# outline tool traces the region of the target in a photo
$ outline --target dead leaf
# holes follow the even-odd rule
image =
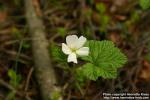
[[[7,17],[7,12],[5,11],[0,11],[0,23],[2,23],[6,21]]]
[[[143,63],[144,66],[143,67],[140,73],[139,77],[145,80],[150,81],[150,62],[149,62],[145,60]]]
[[[112,33],[108,33],[110,34],[108,38],[116,44],[119,45],[122,41],[122,40],[119,33],[115,32],[110,32]]]

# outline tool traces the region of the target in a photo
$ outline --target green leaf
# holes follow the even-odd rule
[[[94,65],[90,63],[86,63],[88,64],[82,65],[84,66],[80,68],[80,75],[79,73],[80,77],[80,79],[81,81],[83,77],[85,80],[84,76],[85,77],[87,78],[85,79],[96,80],[99,78],[97,77],[110,78],[116,78],[117,74],[117,70],[116,69],[111,67],[109,68],[105,68],[101,67],[101,68]]]
[[[116,78],[117,74],[117,68],[119,68],[123,66],[126,62],[127,60],[126,56],[122,53],[121,52],[113,43],[113,42],[105,40],[103,41],[97,41],[91,40],[87,42],[85,46],[87,46],[91,49],[90,50],[89,56],[85,57],[82,57],[83,61],[84,60],[89,62],[91,62],[86,64],[81,67],[81,74],[82,72],[84,77],[85,75],[88,79],[95,80],[99,77],[108,78]]]
[[[16,74],[14,70],[10,69],[8,71],[8,76],[12,79],[16,78]]]
[[[88,79],[95,80],[98,78],[97,68],[92,64],[90,63],[86,63],[88,64],[83,65],[82,69],[83,73],[83,75],[85,75]]]
[[[150,6],[150,0],[139,0],[139,3],[143,10],[145,10],[149,8]]]
[[[140,19],[140,17],[138,13],[137,12],[133,12],[131,15],[131,19],[130,19],[132,23],[138,22]]]
[[[64,38],[67,32],[65,28],[61,27],[60,26],[57,30],[58,34],[62,37]]]
[[[103,31],[101,32],[105,31],[109,23],[110,18],[108,17],[110,16],[104,15],[102,16],[101,17],[101,22],[100,31]]]
[[[98,75],[99,78],[100,76],[104,78],[110,78],[108,79],[112,78],[116,78],[117,76],[117,69],[115,68],[109,67],[111,68],[97,68],[98,73],[97,71]]]
[[[11,27],[13,28],[11,30],[13,35],[17,38],[21,38],[23,35],[19,29],[15,27]]]
[[[8,75],[10,78],[10,84],[14,86],[15,87],[17,87],[20,83],[22,78],[20,74],[17,74],[14,70],[10,69],[8,71]]]
[[[96,41],[90,40],[92,41],[88,41],[87,46],[89,46],[90,50],[90,52],[89,56],[87,56],[89,60],[87,61],[89,61],[95,65],[101,67],[114,67],[118,68],[122,66],[122,65],[126,63],[127,59],[125,55],[116,47],[115,46],[113,43],[113,42],[105,40],[103,41]]]
[[[22,46],[24,49],[28,49],[31,48],[31,44],[27,42],[23,42]]]
[[[62,51],[60,47],[59,47],[55,44],[51,44],[50,51],[52,56],[55,61],[62,63],[66,63],[67,61],[67,55],[65,55]]]
[[[106,10],[106,8],[104,4],[102,3],[98,3],[97,5],[96,3],[96,9],[100,12],[98,13],[103,14]]]

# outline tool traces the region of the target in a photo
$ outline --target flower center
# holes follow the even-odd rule
[[[71,51],[75,53],[77,49],[75,48],[71,48]]]

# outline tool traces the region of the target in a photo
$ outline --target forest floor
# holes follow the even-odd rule
[[[118,77],[115,79],[106,79],[100,78],[96,81],[87,81],[84,87],[80,90],[76,88],[71,80],[71,76],[62,69],[58,68],[56,72],[61,86],[65,88],[63,92],[64,100],[102,100],[102,93],[130,92],[131,93],[150,93],[150,27],[149,29],[150,21],[150,10],[142,10],[137,1],[139,0],[63,0],[59,1],[55,0],[41,0],[40,5],[34,4],[39,7],[40,6],[41,11],[37,10],[38,14],[42,14],[42,20],[46,28],[45,30],[47,34],[46,35],[49,42],[49,45],[54,42],[59,45],[64,41],[65,37],[69,34],[85,35],[88,39],[103,40],[110,40],[114,42],[116,46],[120,48],[123,53],[128,57],[128,61],[123,67],[118,70]],[[28,27],[26,23],[25,10],[22,0],[6,0],[4,1],[0,1],[0,100],[38,100],[40,94],[36,79],[34,75],[34,66],[31,47],[31,38],[28,32]],[[57,67],[57,63],[53,61],[53,65]],[[84,91],[84,97],[81,92],[81,91]]]

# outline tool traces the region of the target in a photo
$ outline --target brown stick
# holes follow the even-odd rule
[[[19,92],[12,86],[8,83],[1,79],[0,80],[0,85],[1,85],[12,91],[18,95],[22,97],[24,96],[24,93],[23,92]]]
[[[49,56],[48,49],[48,43],[46,39],[44,30],[45,30],[44,26],[42,22],[37,13],[35,13],[35,8],[33,2],[33,0],[24,0],[25,2],[26,14],[27,22],[29,27],[29,31],[31,35],[32,40],[32,44],[33,50],[32,48],[35,64],[35,74],[37,78],[37,80],[39,84],[42,97],[43,100],[48,100],[50,99],[48,98],[53,96],[50,94],[58,92],[61,90],[55,85],[57,84],[56,77],[54,71],[54,70],[51,64],[51,60]],[[35,37],[36,39],[36,40],[34,39]]]

